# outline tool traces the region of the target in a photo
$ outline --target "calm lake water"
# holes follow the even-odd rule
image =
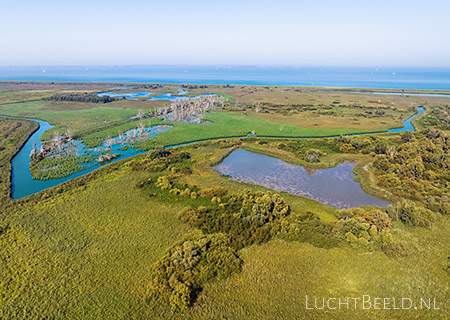
[[[0,80],[47,81],[117,82],[152,83],[181,83],[204,84],[257,85],[304,86],[335,87],[368,88],[417,89],[433,89],[450,90],[450,68],[410,68],[388,67],[312,67],[292,66],[288,67],[252,66],[222,66],[217,66],[68,66],[64,67],[48,66],[26,67],[0,67]]]
[[[232,179],[244,182],[264,186],[279,191],[283,191],[309,198],[317,200],[323,203],[340,209],[345,208],[372,205],[382,207],[387,207],[390,203],[372,196],[364,192],[359,183],[354,181],[356,175],[351,171],[355,163],[343,163],[333,168],[323,169],[312,169],[287,163],[279,159],[256,153],[251,152],[244,150],[236,150],[229,155],[221,164],[215,167],[218,172],[224,175],[230,175]]]

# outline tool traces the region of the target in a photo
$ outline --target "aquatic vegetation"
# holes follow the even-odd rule
[[[170,126],[162,126],[147,128],[141,123],[137,129],[132,129],[120,134],[114,138],[107,137],[103,142],[101,147],[91,148],[87,148],[80,142],[73,139],[72,131],[67,128],[66,135],[62,135],[58,132],[55,132],[53,139],[47,143],[43,143],[38,149],[35,140],[30,155],[31,160],[30,165],[30,169],[33,179],[38,180],[50,180],[69,176],[74,173],[83,171],[94,166],[98,163],[105,163],[121,157],[121,153],[116,153],[115,150],[127,152],[125,151],[132,149],[134,144],[139,141],[145,141],[170,128]]]
[[[73,155],[59,156],[52,156],[44,158],[41,160],[35,160],[30,163],[30,169],[33,179],[40,180],[44,180],[57,179],[62,177],[66,177],[72,174],[86,169],[90,165],[86,166],[82,165],[92,163],[96,159],[96,155],[90,154],[91,155],[77,156]]]

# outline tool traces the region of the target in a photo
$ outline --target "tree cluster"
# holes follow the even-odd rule
[[[243,261],[239,257],[235,249],[230,246],[230,240],[226,235],[220,234],[212,234],[193,237],[185,240],[173,246],[160,261],[153,266],[152,271],[153,276],[150,282],[149,289],[149,301],[156,302],[160,300],[168,300],[173,309],[185,309],[191,306],[204,284],[216,279],[224,279],[235,273],[240,272]]]
[[[450,214],[450,137],[441,131],[430,129],[417,133],[406,132],[402,136],[402,143],[397,146],[393,146],[376,156],[373,165],[378,181],[378,185],[387,189],[400,198],[404,198],[419,201],[430,210],[444,214]]]
[[[275,222],[290,214],[290,208],[281,197],[277,194],[257,192],[253,193],[247,190],[242,192],[229,195],[223,193],[220,187],[215,187],[216,193],[212,193],[209,189],[205,194],[205,190],[198,191],[200,195],[211,197],[211,202],[219,206],[212,208],[201,206],[196,209],[189,207],[180,212],[179,216],[182,221],[187,222],[194,227],[198,228],[207,233],[222,233],[230,235],[231,240],[233,247],[237,249],[257,243],[262,243],[269,240],[271,236],[271,230]]]
[[[363,136],[342,136],[338,138],[335,138],[335,143],[339,148],[340,151],[346,153],[359,153],[368,154],[372,152],[377,154],[381,154],[386,153],[388,147],[386,143],[380,138],[373,136],[361,135]]]
[[[104,96],[99,96],[95,93],[58,93],[48,98],[48,100],[57,101],[83,102],[98,103],[107,103],[115,101],[116,100],[112,97],[106,95]]]
[[[387,213],[376,209],[367,212],[360,208],[350,208],[335,211],[338,221],[334,229],[334,232],[337,238],[350,244],[353,248],[366,250],[375,248],[377,246],[381,247],[384,244],[392,242],[392,237],[390,233],[391,225],[391,219]]]
[[[188,89],[193,89],[204,88],[208,88],[208,86],[206,85],[181,85],[181,88]]]

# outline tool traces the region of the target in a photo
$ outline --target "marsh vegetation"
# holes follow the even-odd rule
[[[188,94],[216,93],[228,101],[203,114],[202,118],[213,123],[185,123],[182,108],[177,110],[177,123],[154,117],[138,117],[156,111],[164,105],[156,101],[116,101],[105,104],[41,100],[0,106],[0,115],[43,118],[56,126],[41,137],[55,159],[68,159],[75,162],[65,145],[71,140],[92,141],[92,148],[114,148],[114,140],[103,146],[103,141],[117,137],[125,141],[127,131],[159,125],[174,126],[152,139],[130,141],[133,146],[149,152],[115,162],[72,180],[17,201],[10,200],[9,161],[36,127],[33,122],[0,118],[0,156],[2,193],[0,219],[0,249],[1,273],[0,317],[5,318],[46,318],[164,318],[187,319],[236,318],[318,318],[322,319],[379,318],[411,319],[411,314],[392,310],[355,311],[350,314],[344,310],[327,313],[317,310],[307,313],[302,299],[305,295],[346,297],[363,295],[384,296],[435,297],[442,307],[439,311],[417,310],[417,318],[449,318],[449,310],[443,306],[449,298],[448,252],[449,140],[444,121],[433,110],[445,108],[445,97],[425,97],[379,96],[313,88],[192,85]],[[314,200],[284,192],[277,193],[262,186],[233,181],[213,169],[236,148],[262,153],[311,170],[332,167],[344,162],[354,162],[355,178],[366,192],[393,202],[388,208],[364,207],[339,210]],[[65,90],[97,92],[111,88],[100,84],[50,85],[23,83],[30,97],[47,88],[46,96]],[[353,136],[344,135],[397,127],[423,104],[425,113],[413,121],[422,130],[415,132]],[[11,84],[3,84],[0,98],[26,97]],[[338,136],[304,140],[260,137],[278,136]],[[165,149],[168,145],[212,138],[221,139]],[[63,167],[49,156],[40,161],[46,168]],[[304,127],[295,112],[315,121]],[[177,86],[157,87],[151,90],[176,90]],[[233,136],[245,136],[254,130],[257,137],[229,138]],[[283,113],[292,113],[293,119]]]

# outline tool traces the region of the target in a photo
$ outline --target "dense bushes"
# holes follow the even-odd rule
[[[372,136],[368,136],[364,135],[362,136],[342,136],[335,139],[335,142],[341,152],[348,153],[357,153],[359,152],[365,154],[369,154],[370,152],[374,152],[378,154],[386,151],[387,147],[385,142],[379,138]]]
[[[228,237],[222,234],[214,234],[194,237],[173,246],[159,262],[153,266],[153,276],[150,283],[149,294],[152,301],[163,299],[168,300],[174,309],[184,309],[190,306],[195,300],[197,295],[201,290],[203,285],[208,282],[215,279],[224,279],[235,273],[240,272],[242,261],[238,256],[236,251],[230,245],[230,241]]]
[[[376,246],[380,246],[387,243],[392,242],[392,237],[390,233],[391,225],[391,220],[387,213],[375,209],[367,212],[360,208],[351,208],[349,209],[336,210],[336,214],[338,221],[335,227],[334,232],[337,238],[350,244],[353,248],[364,249],[371,249]]]
[[[336,144],[335,139],[329,138],[324,139],[308,140],[295,141],[295,140],[278,143],[278,149],[290,152],[294,154],[299,158],[304,160],[304,161],[313,163],[316,162],[320,162],[320,157],[326,156],[328,154],[337,153],[341,152],[338,145]]]
[[[403,200],[388,207],[388,213],[391,218],[395,221],[396,220],[400,221],[406,225],[411,226],[428,227],[434,222],[435,218],[435,214],[431,211],[411,201]]]
[[[243,192],[220,197],[214,196],[210,200],[220,206],[217,208],[209,208],[201,206],[196,209],[188,207],[179,213],[180,219],[202,230],[206,233],[214,233],[218,232],[222,233],[229,234],[234,248],[238,249],[256,243],[261,243],[267,241],[271,238],[272,222],[280,219],[289,215],[290,211],[289,207],[280,196],[276,194],[259,192],[253,193],[247,190]]]
[[[108,96],[99,96],[95,93],[62,93],[60,94],[56,94],[47,99],[49,100],[58,101],[84,102],[97,103],[108,103],[116,100],[112,97]]]
[[[393,146],[389,148],[383,153],[376,156],[373,165],[380,186],[387,189],[399,198],[407,198],[419,201],[430,210],[444,214],[450,213],[450,137],[441,131],[428,129],[418,133],[407,132],[402,135],[401,144],[397,146]],[[421,211],[426,215],[426,211]]]
[[[309,149],[311,150],[308,150],[306,155],[304,159],[307,162],[313,163],[317,163],[320,162],[320,156],[323,156],[324,154],[318,150],[314,149]]]
[[[157,148],[148,152],[145,158],[140,160],[135,160],[130,162],[129,166],[134,170],[145,170],[153,172],[159,172],[163,171],[169,167],[169,165],[180,163],[191,158],[188,152],[172,150],[172,151],[162,148]],[[185,173],[190,173],[190,168],[191,167],[187,166],[182,169],[187,172]]]

